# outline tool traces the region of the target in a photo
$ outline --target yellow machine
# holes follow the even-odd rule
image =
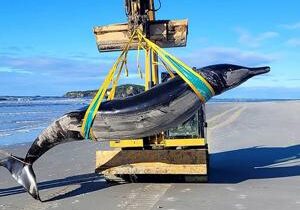
[[[118,182],[129,181],[135,182],[144,181],[172,181],[205,182],[208,178],[208,150],[206,138],[206,130],[205,109],[204,104],[195,116],[183,125],[157,135],[139,139],[110,140],[111,151],[97,151],[96,156],[96,172],[101,174],[109,181],[114,181]],[[94,28],[98,48],[100,52],[106,52],[122,50],[129,40],[132,31],[138,29],[150,40],[158,45],[162,48],[171,47],[182,47],[186,46],[188,30],[188,25],[187,20],[155,20],[155,13],[154,0],[125,0],[126,13],[128,17],[128,23],[97,27]],[[159,80],[157,56],[150,50],[146,53],[146,57],[145,79],[145,91],[158,84]],[[138,39],[133,41],[129,49],[138,49]],[[161,82],[164,82],[170,75],[166,73],[162,75]]]

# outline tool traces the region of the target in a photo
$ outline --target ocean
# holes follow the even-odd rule
[[[87,105],[91,99],[85,98],[77,98],[73,99],[61,97],[41,97],[37,96],[35,97],[0,97],[0,146],[5,146],[22,143],[33,142],[40,132],[56,119],[66,113],[77,110]],[[231,102],[253,102],[274,101],[274,99],[213,99],[208,103]]]
[[[60,97],[40,97],[0,97],[0,146],[4,146],[9,145],[29,142],[33,142],[40,132],[45,128],[53,121],[57,118],[61,116],[65,113],[79,109],[89,104],[90,99],[72,99]]]

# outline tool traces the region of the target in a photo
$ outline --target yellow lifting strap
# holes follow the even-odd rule
[[[90,130],[91,131],[93,121],[104,98],[107,90],[111,83],[114,83],[109,96],[108,95],[108,99],[113,99],[118,79],[119,79],[122,69],[124,65],[127,66],[126,61],[128,50],[136,34],[136,32],[134,32],[131,36],[128,43],[125,47],[121,54],[110,70],[103,83],[97,92],[95,96],[91,102],[85,114],[83,121],[81,132],[83,136],[87,139],[93,138],[92,137]],[[115,79],[114,81],[115,74],[118,68],[118,66],[119,70]],[[122,63],[120,67],[119,66],[120,65],[121,61]]]

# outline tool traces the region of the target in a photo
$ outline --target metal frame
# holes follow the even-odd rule
[[[96,156],[96,172],[102,174],[107,181],[118,182],[128,182],[143,181],[145,177],[147,181],[153,181],[153,175],[160,175],[154,179],[160,178],[165,178],[169,181],[173,180],[189,182],[206,182],[208,179],[208,148],[206,138],[205,104],[197,111],[198,130],[198,134],[196,138],[186,137],[172,137],[168,136],[168,131],[141,139],[114,140],[110,141],[110,147],[116,149],[111,151],[97,151]],[[166,32],[168,38],[168,33],[170,21],[155,21],[154,0],[126,0],[125,5],[128,18],[128,24],[123,24],[124,30],[118,32],[118,27],[112,26],[107,27],[108,31],[115,27],[117,33],[123,34],[126,27],[128,31],[132,30],[138,27],[142,28],[148,39],[151,34],[151,24],[166,24]],[[157,57],[149,49],[145,59],[147,63],[145,71],[145,91],[159,83]],[[175,41],[171,47],[182,46],[186,46],[187,34],[187,20],[174,22],[174,23],[179,24],[179,28],[174,28],[175,32],[179,29],[182,33],[181,42]],[[108,51],[119,50],[118,46],[115,48],[107,49],[99,47],[99,42],[101,45],[101,34],[106,27],[94,28],[99,50],[100,51]]]

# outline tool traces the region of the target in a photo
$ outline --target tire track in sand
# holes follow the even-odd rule
[[[121,209],[129,210],[138,209],[148,210],[152,209],[159,200],[166,192],[171,186],[171,184],[149,184],[145,186],[146,187],[136,189],[131,191],[122,202],[119,203],[118,206]]]
[[[244,105],[237,105],[239,106],[234,106],[234,107],[223,112],[222,113],[212,117],[209,119],[208,120],[208,137],[210,138],[213,131],[214,131],[217,129],[218,129],[222,128],[231,124],[239,118],[242,112],[246,110],[246,106]]]

